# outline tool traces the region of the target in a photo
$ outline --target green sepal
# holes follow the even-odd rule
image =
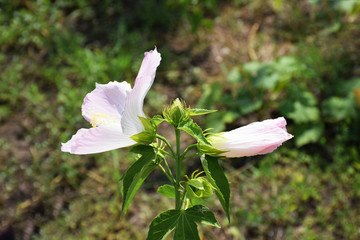
[[[202,177],[201,177],[194,179],[190,179],[186,184],[186,189],[187,197],[191,199],[202,198],[206,198],[210,197],[213,193],[212,189],[213,189],[212,185],[204,178]]]
[[[216,156],[221,155],[219,154],[224,153],[228,151],[224,151],[217,149],[210,144],[209,146],[209,144],[205,144],[201,142],[198,142],[198,148],[200,152],[207,155]]]
[[[138,145],[133,147],[131,152],[137,153],[142,155],[135,163],[133,163],[130,167],[124,174],[122,177],[123,184],[122,191],[123,198],[122,209],[121,215],[125,214],[130,203],[136,192],[147,177],[155,168],[157,165],[155,161],[156,157],[156,149],[150,146],[146,145]]]
[[[206,206],[207,204],[206,198],[192,198],[190,199],[189,197],[188,202],[189,200],[189,206],[192,207],[197,205],[201,205]]]
[[[220,158],[207,155],[202,155],[201,158],[201,162],[206,175],[209,181],[213,186],[215,189],[216,194],[226,214],[229,221],[230,223],[230,210],[229,212],[230,203],[229,205],[230,199],[230,188],[229,183],[222,168],[219,164],[218,159]]]
[[[157,126],[163,122],[164,121],[166,120],[160,115],[154,115],[152,119],[156,126]]]
[[[190,109],[190,116],[192,116],[203,115],[213,113],[218,111],[216,110],[209,110],[205,109],[193,108],[195,109]]]
[[[162,213],[157,216],[152,222],[149,229],[147,240],[163,240],[169,233],[175,229],[174,240],[200,240],[198,232],[196,223],[202,223],[220,228],[220,226],[213,213],[209,209],[204,206],[196,205],[196,206],[189,208],[185,210],[169,210]]]
[[[165,185],[160,186],[157,190],[158,193],[168,198],[175,198],[175,190],[174,186],[170,186],[172,185],[165,184]]]
[[[172,102],[171,106],[166,108],[163,110],[163,114],[165,121],[174,126],[175,128],[179,126],[182,122],[187,121],[190,117],[190,113],[189,109],[185,107],[185,103],[180,100],[177,98]]]
[[[153,142],[154,138],[155,139],[157,131],[157,126],[156,122],[152,119],[150,119],[138,116],[141,122],[144,127],[144,131],[141,132],[137,134],[131,136],[130,138],[139,143],[146,144]]]

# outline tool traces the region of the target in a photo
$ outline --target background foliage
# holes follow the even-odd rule
[[[271,155],[248,158],[225,160],[222,166],[227,169],[232,189],[231,213],[233,221],[230,225],[218,202],[212,203],[223,228],[219,230],[208,227],[200,228],[203,239],[358,239],[360,222],[360,154],[360,66],[360,25],[359,21],[360,3],[354,0],[259,1],[242,0],[224,1],[209,0],[119,1],[18,0],[0,2],[0,230],[0,239],[144,239],[151,219],[172,204],[155,192],[159,183],[167,183],[158,172],[153,173],[136,196],[126,216],[120,219],[121,196],[118,183],[121,175],[135,158],[125,150],[117,150],[102,154],[87,156],[71,156],[60,151],[60,142],[66,142],[79,127],[91,127],[81,116],[80,109],[84,96],[94,88],[95,82],[104,83],[115,80],[133,82],[141,62],[143,52],[157,46],[163,57],[155,83],[148,95],[145,112],[154,115],[161,112],[163,104],[167,104],[176,97],[182,97],[189,105],[220,110],[206,118],[198,118],[199,123],[218,131],[235,128],[251,122],[284,115],[288,120],[288,129],[296,138]],[[190,159],[187,164],[190,170],[200,168],[200,159]],[[172,137],[164,125],[163,134]]]

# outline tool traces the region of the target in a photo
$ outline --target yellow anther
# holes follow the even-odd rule
[[[90,119],[91,119],[90,123],[92,127],[95,127],[105,125],[116,124],[120,124],[120,122],[113,116],[107,115],[109,114],[100,113],[96,113],[92,111],[90,114]]]

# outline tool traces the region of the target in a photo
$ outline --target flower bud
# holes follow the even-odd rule
[[[199,198],[206,198],[211,196],[212,194],[213,196],[213,187],[204,177],[200,177],[195,179],[190,179],[186,184],[187,197],[194,199]]]
[[[163,115],[166,121],[170,124],[176,127],[182,122],[187,120],[188,119],[189,119],[190,114],[189,110],[185,108],[185,104],[178,99],[174,100],[171,106],[167,108],[163,111]]]
[[[207,139],[214,148],[223,152],[217,155],[228,157],[237,157],[250,156],[269,153],[273,151],[284,142],[294,137],[286,131],[286,120],[282,117],[279,118],[266,120],[259,122],[255,122],[245,126],[232,130],[232,131],[220,133],[208,136]],[[203,152],[211,155],[211,151],[205,152],[206,148]]]

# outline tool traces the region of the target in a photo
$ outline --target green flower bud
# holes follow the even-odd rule
[[[195,179],[190,179],[187,183],[185,188],[186,188],[188,198],[194,199],[199,198],[206,198],[211,196],[212,194],[213,196],[213,187],[204,177],[200,177]]]
[[[171,106],[167,108],[163,111],[163,115],[166,121],[170,124],[176,127],[182,122],[188,120],[190,116],[190,112],[189,109],[186,108],[184,103],[182,102],[181,102],[178,98],[174,100]]]

